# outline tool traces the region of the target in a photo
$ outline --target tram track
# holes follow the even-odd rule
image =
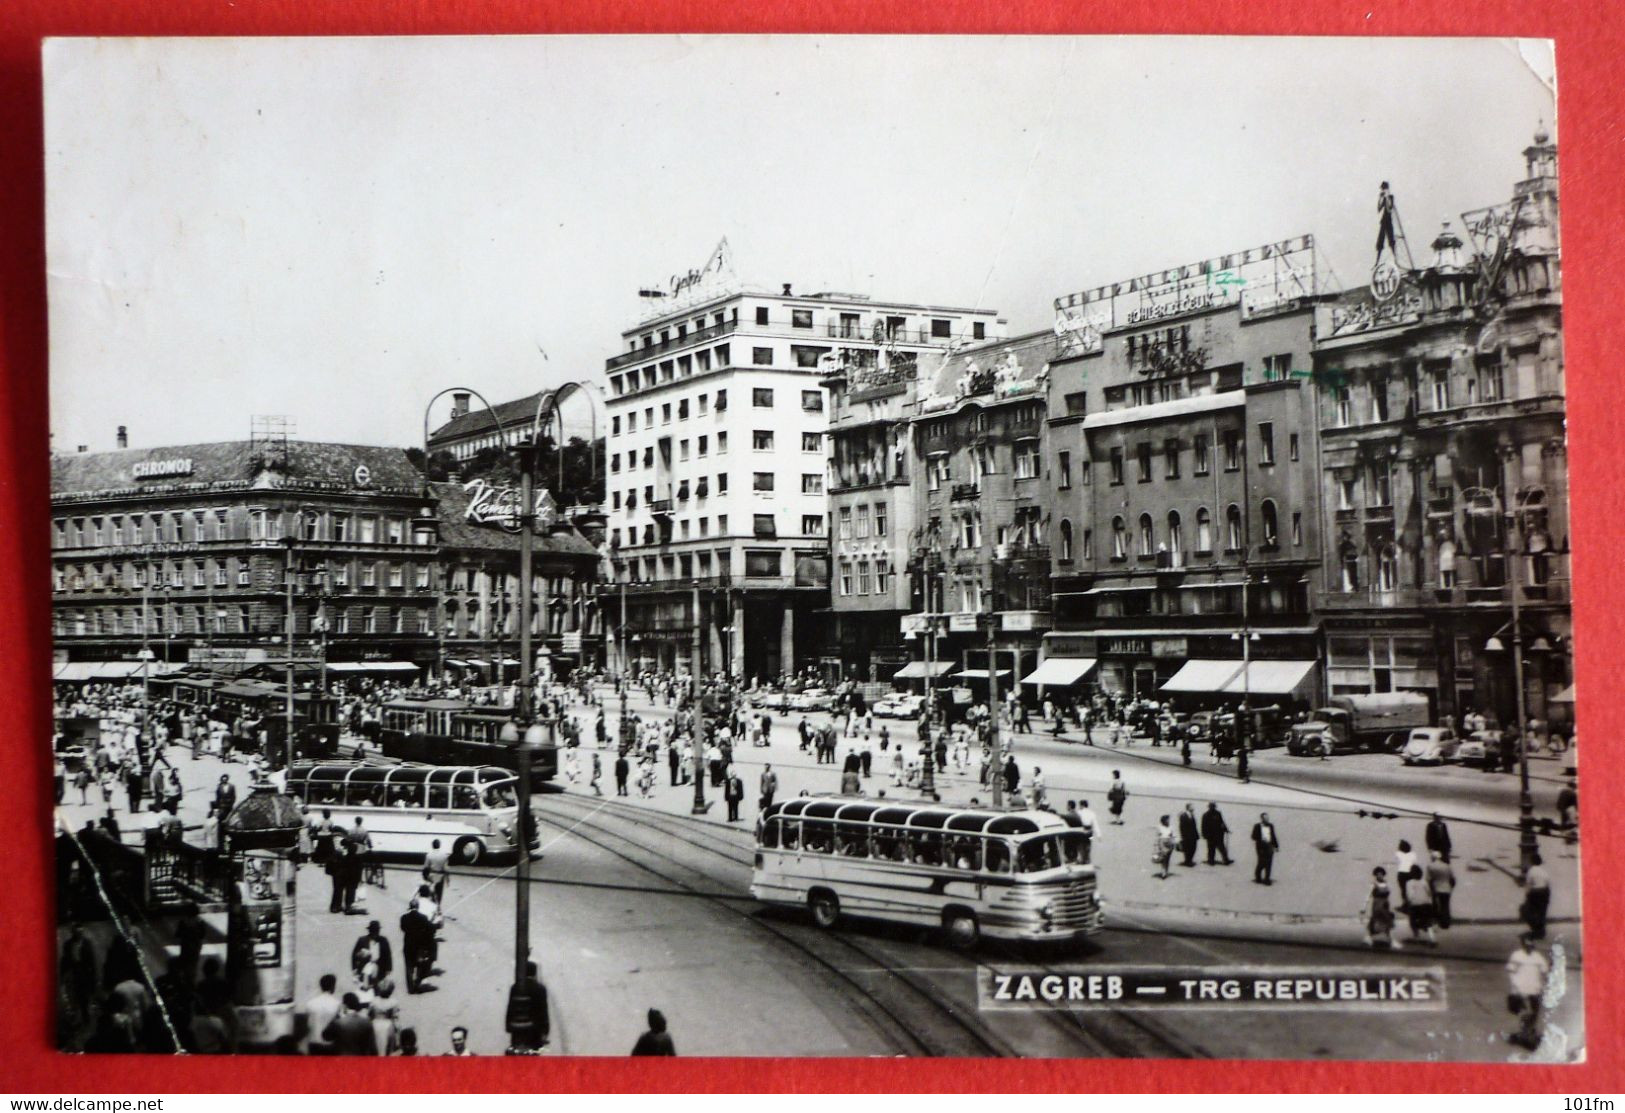
[[[1072,1054],[1121,1058],[1202,1058],[1209,1054],[1155,1021],[1126,1010],[1104,1009],[1084,1013],[1042,1006],[1024,1015],[1045,1027]],[[874,969],[886,970],[890,980],[908,988],[916,999],[921,999],[984,1047],[980,1054],[1019,1056],[1023,1054],[1010,1041],[954,1003],[954,994],[918,969],[898,970],[890,957],[844,933],[835,933],[754,915],[745,909],[732,909],[803,953],[826,948],[857,956]],[[572,816],[577,826],[608,810],[618,820],[722,859],[747,871],[754,866],[754,854],[725,836],[676,818],[615,805],[611,811],[603,804],[566,795],[547,798],[588,809]],[[1028,973],[1068,974],[1004,947],[999,956],[1017,963]],[[816,961],[851,982],[851,969],[820,953]],[[676,862],[670,855],[613,831],[614,836],[642,851]],[[971,959],[997,973],[1004,972],[984,955]],[[975,965],[953,971],[976,976]],[[618,855],[646,868],[646,863]],[[662,880],[680,883],[668,876]]]

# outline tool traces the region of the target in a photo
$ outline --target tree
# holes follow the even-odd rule
[[[450,452],[443,449],[436,451],[427,458],[427,480],[438,482],[454,478],[458,472],[458,462]],[[420,473],[425,472],[425,457],[422,449],[414,447],[405,448],[405,453],[411,463]]]

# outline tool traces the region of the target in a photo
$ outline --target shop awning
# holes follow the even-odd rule
[[[398,673],[418,670],[418,666],[410,662],[392,661],[373,661],[369,662],[330,662],[327,666],[328,671],[343,673]]]
[[[989,675],[988,669],[964,669],[957,674],[955,679],[987,679]],[[1001,678],[1011,676],[1010,670],[997,670],[997,675]]]
[[[471,658],[466,661],[467,665],[480,668],[486,668],[490,667],[491,662],[483,659]]]
[[[461,668],[469,667],[469,662],[461,659],[453,658],[447,658],[445,663],[450,666]]]
[[[928,677],[940,677],[952,670],[954,666],[953,662],[947,661],[926,662],[922,661],[913,661],[892,675],[894,679],[922,679]]]
[[[1043,686],[1064,686],[1076,683],[1093,670],[1097,662],[1094,658],[1051,657],[1041,662],[1033,672],[1023,678],[1022,683]]]
[[[504,666],[517,666],[521,663],[517,660],[512,658],[506,658],[498,663]]]
[[[1250,662],[1244,673],[1240,672],[1225,686],[1224,693],[1231,694],[1274,695],[1289,695],[1295,692],[1309,677],[1315,666],[1314,661],[1288,661],[1260,660]]]
[[[143,674],[143,663],[139,661],[111,661],[68,662],[56,664],[53,669],[53,680],[67,682],[125,679],[140,679]],[[187,666],[170,662],[152,661],[147,666],[145,675],[150,678],[171,675],[182,670]]]
[[[1575,702],[1575,690],[1574,685],[1570,685],[1547,702],[1571,703]]]
[[[1239,675],[1243,662],[1234,660],[1190,659],[1159,689],[1164,692],[1211,693],[1223,692],[1230,681]]]

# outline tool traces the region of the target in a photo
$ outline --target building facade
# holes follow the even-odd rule
[[[1043,476],[1047,376],[1058,347],[1054,333],[1047,331],[997,341],[952,354],[920,391],[912,407],[912,450],[917,462],[911,483],[915,513],[908,532],[911,613],[904,621],[904,630],[919,647],[904,676],[949,675],[955,688],[969,688],[972,698],[985,699],[993,669],[1004,691],[1037,662],[1040,640],[1050,621],[1050,525]],[[995,648],[989,650],[989,626]]]
[[[1214,705],[1248,698],[1307,703],[1318,696],[1319,631],[1310,609],[1310,575],[1320,561],[1314,394],[1310,379],[1314,301],[1313,240],[1307,236],[1074,294],[1056,302],[1062,350],[1048,376],[1048,498],[1053,518],[1054,629],[1045,640],[1045,665],[1027,677],[1027,686]]]
[[[825,438],[829,416],[824,382],[841,348],[858,364],[883,348],[923,354],[986,333],[996,322],[992,313],[889,303],[830,293],[799,296],[726,291],[653,316],[622,334],[623,351],[607,361],[608,538],[615,578],[613,658],[635,668],[687,669],[697,635],[702,669],[770,677],[805,665],[823,655],[828,637],[829,501]]]
[[[1317,605],[1325,617],[1330,691],[1337,694],[1405,690],[1426,694],[1441,717],[1477,710],[1508,724],[1517,721],[1513,608],[1523,644],[1526,715],[1542,720],[1571,721],[1572,704],[1561,698],[1572,680],[1568,500],[1556,148],[1543,130],[1525,151],[1526,175],[1505,203],[1461,215],[1470,243],[1445,223],[1420,267],[1403,251],[1398,265],[1376,267],[1373,283],[1322,307],[1316,361],[1321,430],[1325,564],[1317,581]]]
[[[413,673],[434,663],[434,578],[439,552],[420,475],[400,449],[297,441],[275,436],[242,441],[53,456],[52,460],[53,629],[58,663],[134,661],[147,649],[157,661],[233,668],[285,657],[290,620],[298,659],[327,661],[335,674],[356,671]]]

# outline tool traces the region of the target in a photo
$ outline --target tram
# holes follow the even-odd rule
[[[512,744],[501,741],[502,730],[513,721],[511,710],[471,704],[467,701],[441,698],[419,699],[402,698],[383,705],[378,740],[383,755],[400,760],[435,765],[486,765],[517,771],[517,758]],[[550,781],[557,775],[558,751],[556,739],[529,751],[532,782]]]

